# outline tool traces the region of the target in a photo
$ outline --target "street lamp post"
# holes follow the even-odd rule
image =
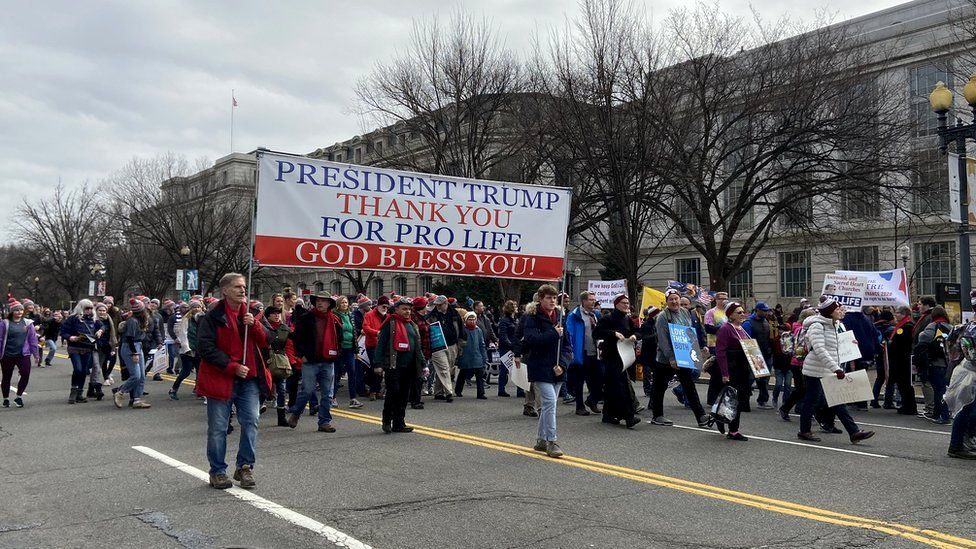
[[[929,96],[930,107],[938,116],[938,134],[940,138],[940,151],[946,153],[950,142],[954,144],[955,151],[958,156],[959,188],[959,208],[958,245],[960,257],[960,306],[963,311],[967,309],[967,301],[971,287],[971,273],[968,218],[968,211],[967,140],[972,139],[976,140],[976,122],[965,124],[957,118],[955,125],[949,127],[947,121],[947,114],[953,105],[953,93],[940,80]],[[976,116],[976,73],[963,88],[964,97]]]
[[[35,301],[38,299],[39,289],[39,281],[40,281],[39,277],[35,276],[33,279],[33,298]]]

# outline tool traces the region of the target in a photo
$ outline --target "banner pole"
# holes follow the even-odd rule
[[[248,261],[248,269],[246,281],[246,291],[247,295],[245,305],[247,313],[249,310],[249,306],[252,295],[252,282],[254,258],[254,252],[256,236],[256,213],[260,175],[260,164],[262,151],[259,147],[255,154],[256,158],[256,171],[254,193],[250,210],[250,218],[251,234]],[[243,340],[243,352],[242,365],[246,366],[247,352],[248,334],[250,330],[245,329]]]

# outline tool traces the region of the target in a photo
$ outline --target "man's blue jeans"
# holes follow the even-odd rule
[[[47,354],[45,360],[46,364],[50,364],[53,359],[58,348],[57,341],[54,339],[47,339],[46,342]]]
[[[236,460],[237,468],[247,465],[254,466],[257,440],[260,394],[257,378],[246,379],[234,378],[231,400],[207,399],[208,432],[207,437],[207,455],[210,466],[210,474],[226,474],[227,466],[225,461],[227,434],[232,405],[236,409],[238,422],[241,430],[239,447]]]
[[[537,438],[548,441],[557,441],[556,412],[556,401],[563,383],[561,382],[552,383],[546,382],[534,382],[534,387],[541,400],[541,408],[539,412],[538,429],[538,433]]]
[[[118,351],[123,364],[126,368],[128,373],[128,377],[117,390],[130,395],[130,401],[141,399],[143,395],[146,376],[141,342],[136,342],[135,344],[137,359],[133,359],[131,350],[125,346],[121,346]]]
[[[334,363],[330,362],[321,363],[307,363],[302,366],[302,375],[301,390],[298,395],[292,413],[300,416],[315,390],[317,384],[321,392],[321,396],[319,401],[318,422],[319,426],[331,423],[332,417],[330,412],[334,378]]]

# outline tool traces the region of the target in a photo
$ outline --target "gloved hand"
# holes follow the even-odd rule
[[[835,370],[835,374],[837,378],[838,379],[844,379],[845,377],[845,372],[842,370],[837,370],[836,372]]]

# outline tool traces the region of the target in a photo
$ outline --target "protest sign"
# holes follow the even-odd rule
[[[613,308],[613,299],[618,295],[627,293],[627,289],[626,280],[614,280],[610,281],[594,280],[588,281],[588,291],[593,292],[600,308],[607,309]]]
[[[514,357],[510,357],[507,361],[505,357],[512,355],[512,353],[508,353],[502,358],[502,362],[509,372],[509,378],[516,386],[524,391],[528,391],[532,388],[528,380],[527,367],[525,364],[516,365]]]
[[[871,385],[866,370],[860,370],[846,374],[844,379],[838,379],[834,376],[828,376],[820,379],[828,406],[833,406],[855,402],[862,402],[872,400],[873,396]]]
[[[622,362],[622,369],[625,370],[636,362],[636,346],[635,342],[627,339],[617,341],[617,349]]]
[[[680,295],[688,297],[692,300],[697,300],[700,298],[702,289],[694,284],[679,281],[669,280],[668,283],[668,289],[674,289],[678,291]]]
[[[356,358],[358,360],[367,366],[370,365],[370,358],[365,346],[365,335],[361,335],[357,340],[357,344],[358,352]]]
[[[862,355],[861,354],[853,331],[846,331],[838,334],[837,340],[838,342],[838,349],[839,361],[842,365],[848,362],[860,359]]]
[[[740,343],[745,353],[754,376],[757,378],[768,377],[771,375],[757,342],[753,339],[741,339]]]
[[[843,306],[850,307],[861,308],[866,288],[867,280],[864,278],[855,274],[834,274],[825,274],[821,294],[833,299]]]
[[[669,330],[670,338],[676,361],[679,368],[694,369],[700,369],[701,363],[701,351],[697,339],[697,335],[694,328],[684,325],[669,323]]]
[[[835,274],[848,275],[855,275],[865,280],[865,288],[862,301],[862,306],[909,306],[909,301],[907,277],[904,269],[899,268],[887,271],[835,271]]]
[[[558,280],[562,277],[572,190],[564,188],[489,181],[353,165],[259,150],[254,259],[264,266],[355,269],[407,272],[419,272],[534,280]]]
[[[640,312],[640,316],[643,320],[646,311],[648,307],[653,306],[659,309],[664,309],[666,305],[666,301],[664,293],[652,288],[644,287],[642,291],[642,296]]]
[[[429,324],[429,334],[430,338],[431,352],[436,352],[444,350],[447,348],[446,340],[441,323],[438,321]]]

